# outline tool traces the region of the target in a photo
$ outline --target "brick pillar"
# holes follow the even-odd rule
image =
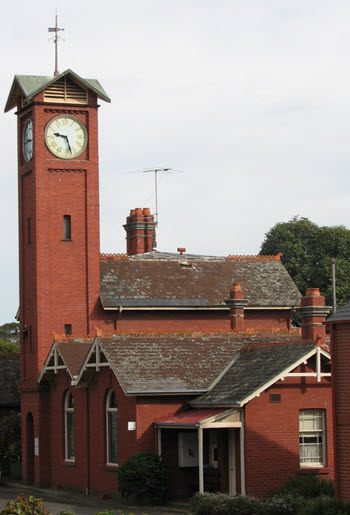
[[[244,297],[243,291],[239,282],[234,282],[230,290],[230,298],[227,300],[225,300],[226,305],[230,307],[230,326],[233,331],[240,331],[244,330],[244,309],[248,302]]]
[[[127,255],[141,254],[147,252],[151,252],[155,247],[155,228],[156,226],[153,215],[151,215],[149,208],[137,208],[130,211],[130,215],[127,217],[126,224],[123,226],[126,231],[127,249]]]
[[[308,288],[305,295],[301,301],[301,306],[298,310],[301,317],[301,324],[302,338],[313,340],[322,347],[327,347],[326,342],[326,331],[325,322],[326,318],[329,314],[331,307],[325,305],[325,297],[320,294],[320,290],[317,288]]]

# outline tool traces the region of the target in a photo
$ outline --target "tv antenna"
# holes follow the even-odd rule
[[[170,172],[171,173],[185,173],[182,171],[173,169],[169,167],[165,168],[157,168],[140,170],[128,172],[124,172],[127,173],[154,173],[154,177],[155,191],[154,189],[155,197],[155,224],[157,227],[158,223],[158,214],[159,216],[158,209],[158,174],[166,173]]]
[[[59,28],[58,25],[57,15],[57,11],[56,10],[55,19],[55,25],[54,27],[50,27],[48,28],[48,32],[54,32],[55,34],[52,39],[53,39],[55,47],[55,65],[54,76],[56,76],[59,74],[58,67],[58,41],[60,40],[64,41],[62,37],[61,39],[58,35],[59,31],[64,31],[64,28]]]

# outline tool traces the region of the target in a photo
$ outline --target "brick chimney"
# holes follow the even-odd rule
[[[155,233],[156,226],[153,215],[151,213],[149,208],[136,208],[131,210],[129,215],[126,220],[126,224],[123,226],[126,231],[127,249],[127,254],[130,255],[140,254],[152,251],[156,246]]]
[[[325,305],[325,297],[320,294],[319,288],[308,288],[305,295],[301,300],[301,306],[298,310],[301,317],[301,324],[302,338],[314,340],[320,347],[327,347],[326,342],[326,331],[325,322],[326,318],[329,314],[331,307]]]
[[[225,300],[226,305],[230,307],[230,326],[233,331],[240,331],[244,330],[244,309],[248,302],[244,297],[243,291],[239,282],[234,282],[230,290],[230,298],[227,300]]]

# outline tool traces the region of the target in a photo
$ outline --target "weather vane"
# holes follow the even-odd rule
[[[54,32],[55,34],[53,38],[53,39],[55,46],[55,65],[54,76],[56,76],[59,74],[58,67],[58,43],[59,39],[63,39],[58,36],[58,32],[60,31],[64,31],[64,28],[59,28],[58,26],[57,17],[57,13],[56,11],[55,18],[55,27],[50,27],[48,28],[48,32]]]

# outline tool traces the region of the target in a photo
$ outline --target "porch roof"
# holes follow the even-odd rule
[[[222,409],[192,409],[182,412],[176,414],[156,421],[154,423],[156,426],[164,428],[169,427],[178,427],[180,426],[184,428],[196,428],[202,422],[219,414],[224,412],[226,410]]]

